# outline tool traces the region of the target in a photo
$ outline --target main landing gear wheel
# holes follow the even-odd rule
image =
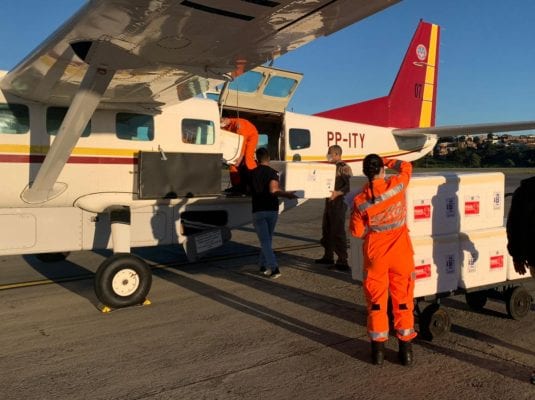
[[[533,299],[527,290],[522,286],[518,286],[508,290],[505,294],[505,298],[507,313],[512,319],[519,320],[525,317],[528,313],[530,311]]]
[[[137,257],[130,254],[115,254],[104,261],[99,267],[96,273],[95,280],[95,291],[98,298],[104,305],[113,308],[121,308],[141,304],[145,301],[147,295],[150,289],[152,281],[152,276],[150,268],[144,261]]]
[[[466,302],[469,307],[473,310],[478,311],[482,311],[484,307],[486,304],[488,296],[486,291],[476,291],[474,292],[470,292],[465,294]]]
[[[425,308],[421,314],[419,321],[420,333],[423,339],[431,341],[432,340],[443,335],[449,331],[451,327],[451,322],[449,314],[436,303],[433,303]]]
[[[36,258],[43,262],[47,263],[50,262],[58,262],[63,261],[69,256],[70,252],[57,252],[55,253],[45,253],[35,254]]]

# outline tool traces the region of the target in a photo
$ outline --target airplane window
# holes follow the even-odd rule
[[[255,92],[258,88],[263,78],[263,74],[256,71],[250,71],[241,75],[232,81],[229,85],[229,89],[244,92],[250,93]]]
[[[209,99],[216,101],[216,102],[219,101],[219,93],[215,93],[211,92],[210,93],[206,93],[206,97]]]
[[[66,114],[68,109],[64,107],[48,107],[46,114],[46,125],[47,133],[52,136],[56,136]],[[91,132],[91,121],[89,121],[84,130],[81,137],[88,137]]]
[[[256,149],[263,147],[267,148],[268,146],[268,142],[269,142],[267,134],[259,134],[258,143]]]
[[[182,137],[182,142],[185,143],[201,145],[210,145],[214,144],[215,138],[215,132],[214,125],[213,121],[193,119],[183,119],[181,127]]]
[[[310,147],[310,131],[305,129],[295,129],[293,128],[289,130],[289,135],[290,149],[294,150],[308,148]]]
[[[154,138],[154,124],[153,117],[150,115],[127,113],[117,113],[116,118],[116,135],[119,139],[139,141],[152,141]]]
[[[267,96],[277,97],[284,98],[289,96],[295,86],[297,82],[296,80],[287,77],[273,76],[269,81],[264,90],[263,94]]]
[[[0,104],[0,133],[11,134],[23,134],[29,132],[29,110],[27,106],[19,104]]]

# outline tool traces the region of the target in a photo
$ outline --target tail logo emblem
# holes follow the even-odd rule
[[[426,59],[427,55],[427,51],[426,47],[422,44],[419,44],[416,49],[416,54],[417,56],[420,61],[424,61]]]

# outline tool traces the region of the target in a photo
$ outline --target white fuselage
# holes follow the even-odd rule
[[[354,174],[361,175],[361,163],[366,154],[375,153],[383,157],[389,157],[409,161],[417,160],[430,152],[436,143],[436,139],[431,137],[409,138],[396,138],[392,133],[393,128],[388,128],[342,121],[319,117],[286,112],[284,117],[285,135],[285,161],[292,161],[298,159],[302,161],[325,161],[328,147],[332,145],[340,145],[343,152],[342,159],[351,165]],[[309,147],[298,149],[292,148],[290,139],[293,129],[309,130],[311,139]]]
[[[184,242],[184,231],[181,220],[183,211],[196,211],[201,213],[223,211],[227,216],[223,223],[230,228],[250,222],[250,200],[246,198],[228,198],[222,195],[188,198],[182,197],[170,199],[139,199],[138,155],[140,151],[167,153],[202,153],[219,154],[227,161],[235,159],[239,154],[242,143],[241,136],[219,129],[220,114],[217,101],[195,98],[164,108],[162,112],[152,117],[152,128],[145,125],[121,127],[121,119],[126,113],[113,110],[97,109],[91,119],[89,134],[80,138],[57,181],[65,187],[59,195],[39,204],[30,204],[24,200],[23,193],[35,178],[55,136],[50,134],[50,106],[11,97],[0,96],[0,137],[0,174],[3,178],[3,186],[0,198],[0,254],[12,254],[65,251],[113,247],[107,212],[115,207],[130,207],[132,214],[131,247]],[[389,129],[285,112],[281,117],[280,132],[270,132],[267,138],[271,148],[276,149],[276,158],[285,161],[324,162],[328,146],[338,143],[343,149],[343,158],[352,166],[354,174],[360,174],[360,163],[366,154],[373,153],[408,160],[420,158],[431,150],[435,143],[434,139],[426,139],[425,143],[398,143]],[[27,116],[19,109],[12,118],[7,104],[17,104],[27,110]],[[196,133],[186,132],[185,127],[194,127],[199,124]],[[12,124],[24,125],[26,118],[27,130]],[[219,169],[205,174],[222,173]]]

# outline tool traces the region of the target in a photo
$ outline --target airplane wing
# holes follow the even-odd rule
[[[463,125],[459,125],[436,127],[421,128],[399,129],[395,129],[391,132],[396,136],[401,137],[422,137],[432,135],[439,137],[450,136],[481,134],[500,132],[519,131],[535,129],[535,121],[522,121],[524,122],[503,123],[483,124]]]
[[[209,86],[224,81],[223,77],[235,76],[295,49],[321,36],[330,34],[396,3],[401,0],[147,0],[91,0],[0,81],[0,88],[4,91],[26,99],[57,105],[69,105],[81,84],[89,65],[114,71],[114,76],[102,96],[99,107],[119,108],[140,107],[151,109],[188,98],[207,90]]]

